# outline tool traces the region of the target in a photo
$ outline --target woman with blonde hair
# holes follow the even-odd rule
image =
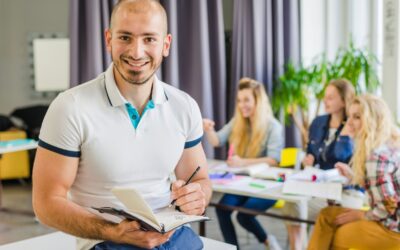
[[[353,185],[357,185],[366,189],[369,200],[370,210],[366,212],[361,210],[344,208],[336,206],[327,207],[320,212],[311,238],[308,249],[347,249],[351,248],[362,249],[400,249],[400,138],[400,134],[393,121],[391,113],[387,105],[382,99],[369,95],[365,95],[355,99],[352,103],[349,110],[348,124],[355,136],[355,151],[349,165],[342,163],[338,163],[334,166],[339,169],[340,173],[350,179]]]
[[[207,119],[203,119],[203,125],[207,139],[214,146],[222,146],[229,141],[231,154],[233,154],[228,156],[227,163],[231,167],[240,166],[247,166],[258,163],[266,163],[273,166],[278,165],[280,158],[280,153],[284,144],[283,129],[280,123],[274,118],[269,101],[262,83],[256,81],[250,78],[243,78],[239,81],[235,112],[234,116],[229,123],[217,132],[214,129],[214,122]],[[234,206],[241,206],[245,208],[253,209],[264,211],[274,205],[276,201],[272,200],[246,197],[237,195],[225,194],[221,199],[220,204]],[[238,213],[237,218],[240,224],[246,229],[254,234],[259,241],[271,247],[277,244],[275,239],[270,236],[268,238],[265,231],[253,215]],[[237,237],[235,231],[231,218],[231,211],[216,208],[217,214],[220,227],[225,241],[231,244],[238,245]]]

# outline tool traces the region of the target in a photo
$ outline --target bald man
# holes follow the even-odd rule
[[[164,57],[168,56],[171,42],[171,35],[167,33],[167,17],[164,9],[157,1],[143,0],[125,0],[117,4],[112,13],[110,28],[105,31],[106,46],[113,62],[106,71],[94,79],[62,93],[53,101],[47,113],[41,129],[33,174],[33,204],[36,215],[42,223],[78,237],[78,249],[202,249],[202,244],[199,238],[187,225],[165,234],[140,230],[138,222],[125,220],[112,222],[95,213],[90,207],[99,207],[104,206],[121,207],[121,203],[113,196],[110,190],[115,186],[137,189],[153,209],[165,207],[174,199],[182,211],[188,214],[199,215],[203,214],[211,196],[211,188],[207,173],[207,165],[204,152],[200,142],[203,134],[201,116],[197,103],[187,94],[160,81],[155,74]],[[198,166],[202,167],[187,186],[183,184]],[[170,175],[175,175],[177,180],[171,184]]]

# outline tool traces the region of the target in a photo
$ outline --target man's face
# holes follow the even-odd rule
[[[107,49],[111,54],[114,65],[117,72],[114,72],[117,82],[123,80],[131,84],[139,85],[145,83],[152,78],[154,74],[161,64],[163,56],[168,56],[171,40],[171,36],[166,34],[164,28],[164,22],[161,13],[153,13],[149,11],[145,12],[136,12],[130,11],[126,8],[120,9],[114,19],[112,28],[105,32]]]

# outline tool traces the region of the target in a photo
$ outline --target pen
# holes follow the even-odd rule
[[[228,159],[232,157],[234,154],[234,145],[232,144],[230,144],[228,152]]]
[[[226,177],[229,173],[228,171],[224,171],[226,172],[224,173],[219,177],[222,178]]]
[[[188,179],[184,185],[185,186],[189,184],[192,179],[200,169],[201,168],[199,165]],[[170,204],[169,207],[173,206],[175,204],[176,200],[175,198]]]

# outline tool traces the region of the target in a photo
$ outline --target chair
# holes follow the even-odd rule
[[[0,155],[0,179],[4,180],[5,179],[17,179],[28,178],[30,175],[30,171],[28,151],[24,150],[26,151],[22,151],[7,153]],[[0,141],[4,141],[20,139],[25,139],[27,134],[23,131],[17,130],[10,130],[6,131],[0,132]]]
[[[14,110],[10,115],[10,117],[14,123],[18,124],[23,129],[27,132],[27,137],[33,139],[38,140],[38,137],[43,120],[48,109],[48,105],[37,105],[33,106],[21,107]]]

